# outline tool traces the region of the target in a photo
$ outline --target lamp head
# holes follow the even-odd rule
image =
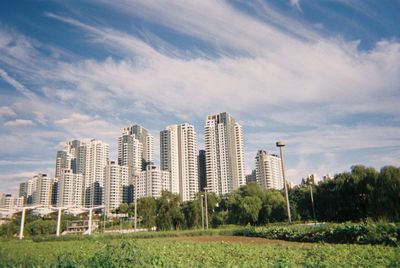
[[[277,147],[284,147],[285,145],[286,144],[282,141],[277,141],[276,144]]]

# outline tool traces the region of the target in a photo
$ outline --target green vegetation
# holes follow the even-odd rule
[[[178,237],[207,236],[213,236],[220,235],[225,236],[230,235],[234,235],[234,233],[237,228],[236,226],[225,226],[224,228],[204,230],[189,230],[167,231],[157,231],[130,233],[120,234],[122,233],[100,233],[94,234],[90,236],[85,236],[78,234],[71,234],[63,236],[58,238],[53,235],[41,236],[32,237],[32,241],[36,242],[55,241],[63,241],[86,240],[99,241],[103,240],[124,239],[146,239],[155,238]]]
[[[339,173],[332,179],[311,186],[315,203],[317,220],[321,222],[351,222],[382,221],[395,222],[400,221],[400,168],[390,166],[382,168],[379,173],[373,168],[367,168],[363,166],[353,166],[350,172]],[[209,221],[212,227],[229,224],[242,225],[262,226],[271,223],[284,221],[287,216],[283,191],[269,190],[261,190],[257,184],[248,184],[229,194],[219,197],[212,193],[208,193],[207,197]],[[156,199],[152,198],[138,199],[138,214],[142,221],[142,226],[148,228],[155,226],[160,230],[197,229],[201,227],[201,213],[200,196],[205,194],[199,192],[195,200],[183,203],[178,196],[168,192],[163,192],[161,198]],[[310,195],[310,186],[303,179],[303,183],[289,190],[292,220],[305,222],[313,220],[312,206]],[[122,204],[120,210],[132,215],[134,206]]]
[[[52,234],[56,234],[57,214],[53,213],[44,217],[34,215],[30,212],[28,212],[26,217],[26,221],[24,233],[24,237],[40,236]],[[20,226],[20,214],[18,214],[6,224],[0,225],[0,237],[3,239],[10,239],[18,234]],[[81,219],[81,217],[77,216],[63,214],[63,219],[61,227],[63,231],[66,230],[67,225],[69,221]]]
[[[321,183],[314,187],[315,194],[314,196],[317,214],[317,219],[320,221],[340,222],[351,221],[381,220],[392,222],[400,222],[400,168],[389,166],[382,168],[379,173],[373,168],[367,168],[363,166],[353,166],[350,171],[338,174],[331,180]],[[289,195],[294,205],[294,213],[297,214],[297,219],[311,219],[312,214],[311,209],[309,191],[304,184],[293,189]],[[302,195],[297,192],[303,192],[303,197],[296,200],[296,196]]]
[[[29,241],[9,241],[0,243],[0,267],[95,267],[400,267],[399,248],[373,245],[288,244],[249,244],[225,242],[199,242],[194,240],[185,242],[159,238],[157,239],[140,239],[136,240],[128,239],[69,241],[47,242],[36,243]]]
[[[259,227],[247,227],[239,228],[233,231],[234,235],[257,237],[261,237],[271,239],[277,239],[289,241],[308,242],[341,243],[364,244],[381,244],[394,246],[398,246],[400,243],[400,224],[380,223],[344,223],[340,224],[329,224],[307,225],[293,225],[281,226]]]

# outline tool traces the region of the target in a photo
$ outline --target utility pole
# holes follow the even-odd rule
[[[208,230],[208,224],[209,226],[208,219],[208,207],[207,192],[207,188],[204,188],[205,192],[205,210],[206,226],[206,230]]]
[[[88,230],[88,235],[91,235],[92,229],[92,216],[93,208],[90,208],[89,211],[89,215]]]
[[[204,231],[204,208],[203,201],[204,195],[202,194],[200,195],[201,201],[201,214],[202,228]]]
[[[310,194],[312,206],[312,207],[314,222],[316,225],[317,221],[316,217],[315,206],[313,196],[313,192],[312,187],[313,181],[310,179],[308,179],[308,183],[310,188]]]
[[[137,182],[138,172],[136,169],[134,172],[135,185],[134,188],[134,230],[136,233],[137,229]]]
[[[288,195],[287,182],[285,174],[284,162],[282,149],[285,145],[283,141],[277,141],[276,144],[277,148],[278,146],[280,150],[281,163],[282,167],[282,171],[284,186],[285,195],[287,211],[289,225],[290,224],[292,223],[291,218],[290,205]]]

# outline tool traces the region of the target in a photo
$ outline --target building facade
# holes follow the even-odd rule
[[[153,163],[153,136],[149,133],[147,129],[139,125],[133,125],[123,129],[122,135],[118,140],[118,163],[121,165],[128,165],[133,162],[137,166],[136,161],[139,161],[139,166],[141,170],[146,170],[146,166]],[[134,144],[127,137],[125,141],[124,136],[130,136],[134,138],[138,144]],[[134,152],[126,151],[133,148]],[[129,149],[127,147],[124,151],[124,146],[130,146]],[[131,145],[123,145],[127,143]],[[131,146],[135,146],[134,148]]]
[[[255,160],[256,164],[256,180],[262,189],[273,189],[280,190],[284,187],[283,180],[282,167],[281,160],[279,156],[273,154],[269,154],[263,150],[258,150]]]
[[[208,116],[206,121],[205,130],[205,146],[206,156],[207,188],[211,191],[219,195],[229,193],[246,183],[245,176],[243,141],[242,129],[232,116],[226,112]]]
[[[105,196],[104,201],[105,206],[106,214],[109,215],[117,208],[118,208],[120,204],[124,203],[124,187],[128,186],[129,169],[128,166],[121,166],[113,161],[109,161],[105,169],[105,175],[106,177],[104,187]]]
[[[170,172],[161,170],[156,167],[157,166],[152,165],[148,165],[145,171],[141,171],[137,182],[137,194],[138,198],[149,197],[153,197],[157,198],[161,196],[161,191],[170,189]]]
[[[81,146],[79,150],[80,156],[79,165],[77,170],[82,169],[82,174],[84,177],[84,204],[86,207],[90,207],[102,205],[104,201],[104,194],[103,190],[105,177],[105,168],[108,162],[109,156],[109,145],[99,140],[93,139]]]
[[[171,192],[179,194],[182,198],[183,201],[193,200],[195,198],[195,194],[199,191],[198,169],[197,158],[197,142],[196,133],[193,125],[185,123],[184,124],[167,126],[166,129],[160,132],[160,166],[161,170],[170,172],[171,182]]]
[[[69,206],[74,207],[80,207],[84,205],[84,201],[83,196],[84,192],[83,190],[84,182],[84,178],[82,174],[78,174],[74,173],[72,169],[63,169],[61,176],[58,180],[57,185],[58,185],[57,194],[57,207],[65,207]]]

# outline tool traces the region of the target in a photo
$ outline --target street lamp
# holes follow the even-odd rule
[[[207,192],[208,188],[204,188],[205,192],[205,212],[206,226],[206,230],[208,230],[208,207]]]
[[[314,202],[313,195],[312,185],[314,184],[314,180],[310,178],[308,178],[307,182],[308,182],[310,189],[310,193],[312,205],[312,208],[314,221],[315,225],[317,222],[315,208]]]
[[[204,212],[203,201],[204,195],[202,194],[200,195],[201,199],[201,214],[202,228],[204,231]]]
[[[135,182],[134,189],[134,230],[136,233],[137,229],[137,181],[138,175],[139,175],[137,170],[135,169],[133,173]]]
[[[283,141],[277,141],[276,144],[277,148],[278,146],[280,150],[280,155],[282,168],[282,172],[284,185],[285,195],[287,209],[288,219],[289,224],[291,224],[291,218],[290,205],[288,195],[287,182],[285,174],[284,162],[282,149],[285,145]]]

